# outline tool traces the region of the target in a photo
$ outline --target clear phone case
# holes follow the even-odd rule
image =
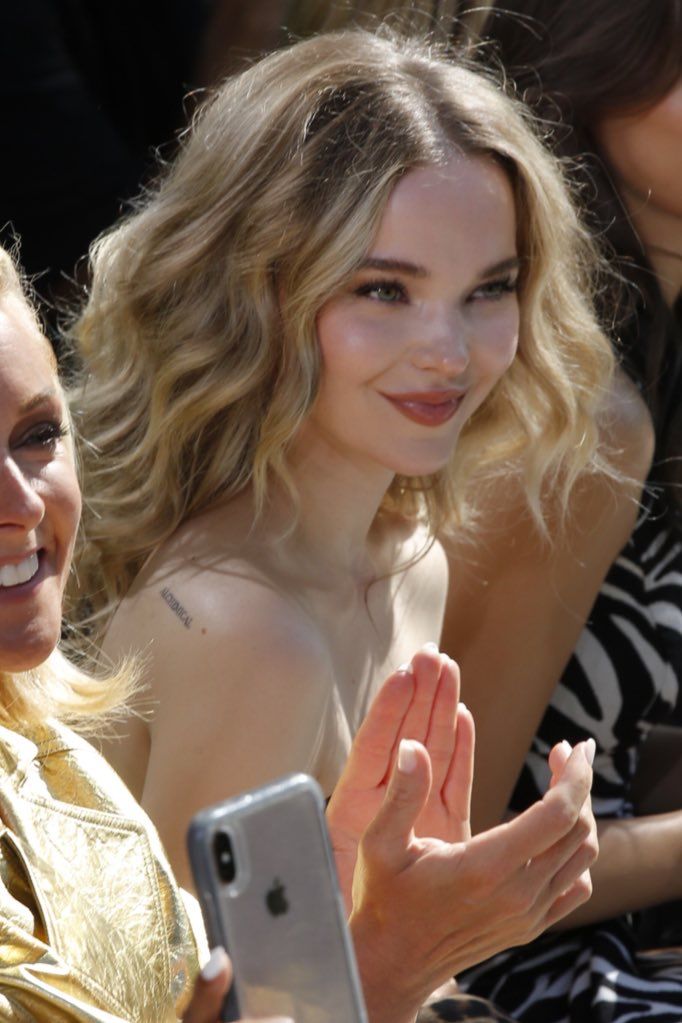
[[[318,784],[305,774],[294,774],[198,813],[192,821],[187,838],[190,858],[211,944],[222,944],[232,958],[235,981],[224,1007],[223,1020],[274,1015],[290,1016],[298,1023],[368,1023],[324,816],[324,800]]]

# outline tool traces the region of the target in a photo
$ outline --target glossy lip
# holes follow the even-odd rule
[[[36,591],[48,574],[47,564],[48,560],[42,547],[35,552],[28,552],[17,558],[2,558],[2,564],[17,564],[33,553],[37,553],[39,562],[38,569],[32,578],[21,584],[11,587],[0,587],[0,604],[12,603],[30,597]]]
[[[447,390],[408,392],[381,395],[392,404],[395,409],[407,418],[421,425],[435,427],[444,424],[454,416],[463,401],[466,392],[451,389]]]

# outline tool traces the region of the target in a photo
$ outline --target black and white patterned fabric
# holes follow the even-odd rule
[[[513,796],[512,810],[521,811],[544,793],[549,779],[546,757],[553,744],[565,738],[572,744],[592,735],[597,742],[593,803],[596,817],[632,817],[630,787],[640,746],[651,726],[668,720],[679,701],[682,682],[682,545],[651,512],[641,518],[634,534],[607,577],[574,654],[544,716]],[[644,954],[638,951],[633,920],[625,917],[588,927],[544,935],[529,946],[502,953],[457,978],[466,992],[489,1000],[520,1023],[629,1023],[651,1018],[663,1023],[682,1023],[682,948]]]
[[[457,995],[433,1003],[419,1012],[416,1023],[516,1023],[485,1000],[463,995]]]

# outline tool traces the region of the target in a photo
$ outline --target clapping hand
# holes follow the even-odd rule
[[[327,818],[334,848],[341,887],[349,913],[352,907],[351,888],[360,839],[382,805],[401,739],[413,739],[421,743],[429,754],[432,781],[428,797],[415,825],[416,835],[456,842],[470,838],[470,801],[473,772],[474,728],[471,713],[459,702],[459,670],[454,661],[439,652],[434,644],[428,644],[413,657],[411,664],[394,672],[382,686],[355,738],[347,763],[330,802]]]
[[[395,671],[378,693],[358,734],[328,809],[328,821],[372,1023],[412,1021],[423,999],[450,976],[508,947],[528,942],[586,900],[591,892],[589,869],[597,854],[596,828],[590,803],[592,749],[584,742],[574,749],[562,742],[550,753],[551,785],[545,797],[509,822],[472,837],[468,820],[473,773],[474,731],[472,716],[459,702],[459,677],[456,665],[430,645],[417,653],[408,668]]]

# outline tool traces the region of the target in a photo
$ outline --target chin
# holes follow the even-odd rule
[[[0,672],[12,674],[29,671],[38,667],[44,663],[56,647],[60,637],[60,625],[55,629],[50,629],[22,637],[11,637],[0,634]]]
[[[445,470],[449,464],[451,459],[451,452],[448,452],[448,458],[430,459],[401,460],[390,467],[396,475],[408,478],[419,478],[430,477],[438,474]]]
[[[449,437],[446,443],[419,446],[412,450],[405,445],[399,453],[399,457],[392,457],[390,469],[397,475],[416,478],[436,475],[448,467],[451,463],[456,446],[455,440]]]

